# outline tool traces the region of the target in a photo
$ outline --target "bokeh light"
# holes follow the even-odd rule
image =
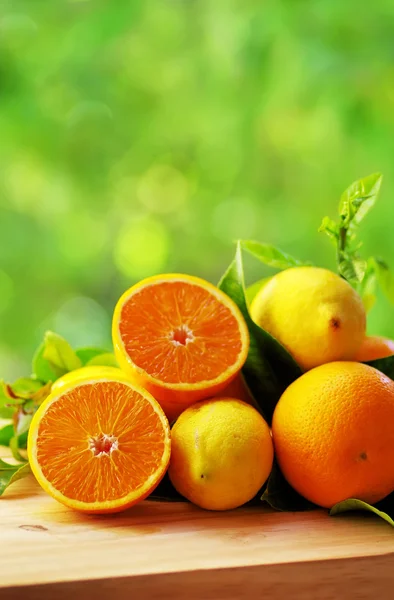
[[[128,223],[123,226],[115,243],[114,252],[115,265],[123,276],[127,277],[133,280],[144,277],[148,274],[155,274],[166,268],[169,253],[171,240],[168,232],[162,223],[152,217],[147,217],[134,220]]]
[[[57,329],[74,343],[95,344],[110,339],[111,312],[120,294],[139,279],[163,271],[190,272],[216,283],[232,259],[235,239],[245,237],[272,243],[296,256],[333,269],[336,251],[317,230],[324,215],[335,216],[340,193],[354,180],[378,170],[384,172],[383,194],[360,231],[366,253],[384,257],[394,269],[394,238],[392,234],[394,178],[394,76],[392,56],[393,4],[390,0],[333,2],[194,2],[142,0],[96,3],[86,0],[75,0],[62,3],[2,0],[0,18],[0,378],[28,374],[30,358],[45,328]],[[369,332],[394,337],[393,308],[381,297],[369,315]],[[246,260],[248,282],[273,273],[255,260]]]

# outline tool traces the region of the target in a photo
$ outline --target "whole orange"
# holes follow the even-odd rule
[[[357,498],[373,504],[382,499],[394,490],[394,382],[378,370],[364,364],[353,362],[333,362],[316,367],[303,375],[287,388],[278,402],[273,416],[272,431],[277,460],[286,479],[301,495],[318,505],[329,508],[338,502],[351,498]]]
[[[378,336],[366,336],[363,341],[356,354],[354,360],[361,362],[371,361],[393,355],[394,353],[394,341],[390,339]]]

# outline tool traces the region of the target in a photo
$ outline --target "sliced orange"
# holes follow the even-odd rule
[[[133,377],[159,401],[170,418],[176,416],[185,408],[196,401],[213,396],[225,388],[234,379],[246,360],[249,346],[249,334],[244,318],[236,305],[227,295],[205,280],[192,276],[176,274],[168,274],[147,278],[126,291],[120,299],[115,309],[113,321],[113,339],[116,356],[121,367]]]
[[[168,421],[160,406],[149,393],[133,384],[128,377],[119,371],[117,375],[98,374],[69,381],[59,390],[52,393],[40,407],[34,417],[29,431],[28,448],[29,459],[33,473],[43,489],[57,500],[74,509],[91,513],[102,513],[119,512],[146,498],[157,485],[166,472],[170,456],[170,433]]]

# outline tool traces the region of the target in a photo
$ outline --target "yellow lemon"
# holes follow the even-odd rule
[[[239,400],[228,398],[200,401],[181,413],[172,430],[172,450],[169,471],[170,478],[177,491],[193,503],[203,508],[213,510],[224,510],[236,508],[251,500],[259,491],[271,473],[273,458],[273,444],[268,425],[260,414],[251,406]]]
[[[288,350],[303,369],[308,370],[319,365],[333,361],[353,359],[365,335],[366,315],[362,300],[355,290],[343,279],[329,270],[313,267],[295,267],[281,272],[274,276],[255,297],[251,306],[251,315],[254,321],[281,342]]]
[[[52,386],[51,392],[60,391],[69,384],[71,384],[90,377],[111,376],[117,376],[123,372],[120,369],[108,366],[85,366],[70,372],[57,379]]]

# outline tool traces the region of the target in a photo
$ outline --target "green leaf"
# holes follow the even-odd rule
[[[27,447],[28,431],[26,431],[18,437],[18,444],[19,448],[24,449],[28,448]]]
[[[384,294],[390,303],[394,304],[394,274],[383,260],[379,258],[374,258],[374,263],[376,275],[379,284]]]
[[[382,173],[376,173],[352,183],[345,191],[341,197],[339,208],[339,213],[342,219],[343,226],[347,227],[352,223],[357,226],[375,204],[379,193],[382,181]]]
[[[82,364],[75,352],[67,341],[63,337],[53,332],[49,331],[45,333],[44,344],[44,350],[43,357],[50,363],[51,367],[58,370],[62,375],[76,369],[81,368]]]
[[[304,498],[295,491],[285,479],[275,459],[274,462],[273,467],[264,492],[260,499],[264,502],[267,502],[270,506],[276,510],[283,511],[299,511],[312,510],[318,508],[318,507]]]
[[[330,239],[334,241],[335,244],[337,244],[339,237],[339,227],[337,223],[333,220],[327,216],[324,217],[320,226],[318,230],[320,232],[326,233]]]
[[[364,304],[365,309],[367,312],[372,308],[376,301],[376,293],[375,295],[377,281],[375,259],[369,258],[367,261],[367,267],[363,278],[359,286],[358,290]]]
[[[41,381],[45,383],[54,382],[60,377],[58,369],[55,370],[48,360],[44,358],[45,345],[44,341],[38,348],[33,357],[32,366],[32,371],[35,377]]]
[[[242,240],[240,243],[242,248],[267,265],[279,269],[285,269],[297,266],[300,266],[305,264],[270,244],[265,244],[255,241]]]
[[[375,514],[387,522],[394,527],[394,521],[392,517],[386,513],[371,505],[363,501],[356,499],[349,499],[342,502],[336,504],[329,512],[330,515],[333,516],[349,511],[369,511]]]
[[[3,446],[9,446],[9,443],[11,439],[14,435],[14,428],[12,424],[9,424],[0,429],[0,445]]]
[[[31,398],[35,393],[43,387],[43,384],[39,379],[23,377],[15,381],[11,386],[12,390],[17,397],[27,399]]]
[[[81,348],[76,350],[75,352],[77,356],[80,360],[82,365],[83,366],[87,365],[92,359],[103,354],[107,354],[109,351],[106,349],[94,347],[87,347]]]
[[[394,355],[390,356],[384,358],[372,360],[364,363],[375,368],[383,373],[390,378],[394,380]]]
[[[93,365],[102,366],[108,366],[112,367],[119,368],[119,366],[114,354],[112,353],[108,353],[108,352],[96,356],[89,360],[86,366],[95,366]]]
[[[19,445],[18,438],[19,437],[16,436],[12,437],[9,443],[9,446],[13,456],[15,459],[21,462],[27,462],[26,458],[25,458],[20,454],[19,449]]]
[[[364,278],[367,267],[367,261],[357,258],[349,258],[339,262],[338,267],[339,272],[347,281],[352,282],[361,282]]]
[[[16,418],[15,417],[14,422],[15,436],[19,436],[28,431],[34,414],[27,414],[23,411],[19,411]]]
[[[12,465],[0,459],[0,498],[6,489],[12,484],[20,479],[25,477],[31,473],[30,465],[27,463],[15,465]]]
[[[245,291],[245,294],[248,305],[250,305],[257,294],[266,284],[270,281],[271,277],[267,277],[261,279],[247,287]]]
[[[9,394],[5,382],[2,380],[0,380],[0,418],[5,419],[11,419],[16,409],[7,405],[13,402],[13,398]]]
[[[250,335],[250,347],[247,359],[242,371],[246,382],[264,417],[270,424],[275,406],[281,395],[291,382],[298,378],[302,373],[301,369],[292,357],[282,345],[267,332],[254,323],[249,314],[245,296],[243,266],[240,242],[238,243],[235,258],[220,281],[219,288],[227,294],[238,306],[245,319]]]

